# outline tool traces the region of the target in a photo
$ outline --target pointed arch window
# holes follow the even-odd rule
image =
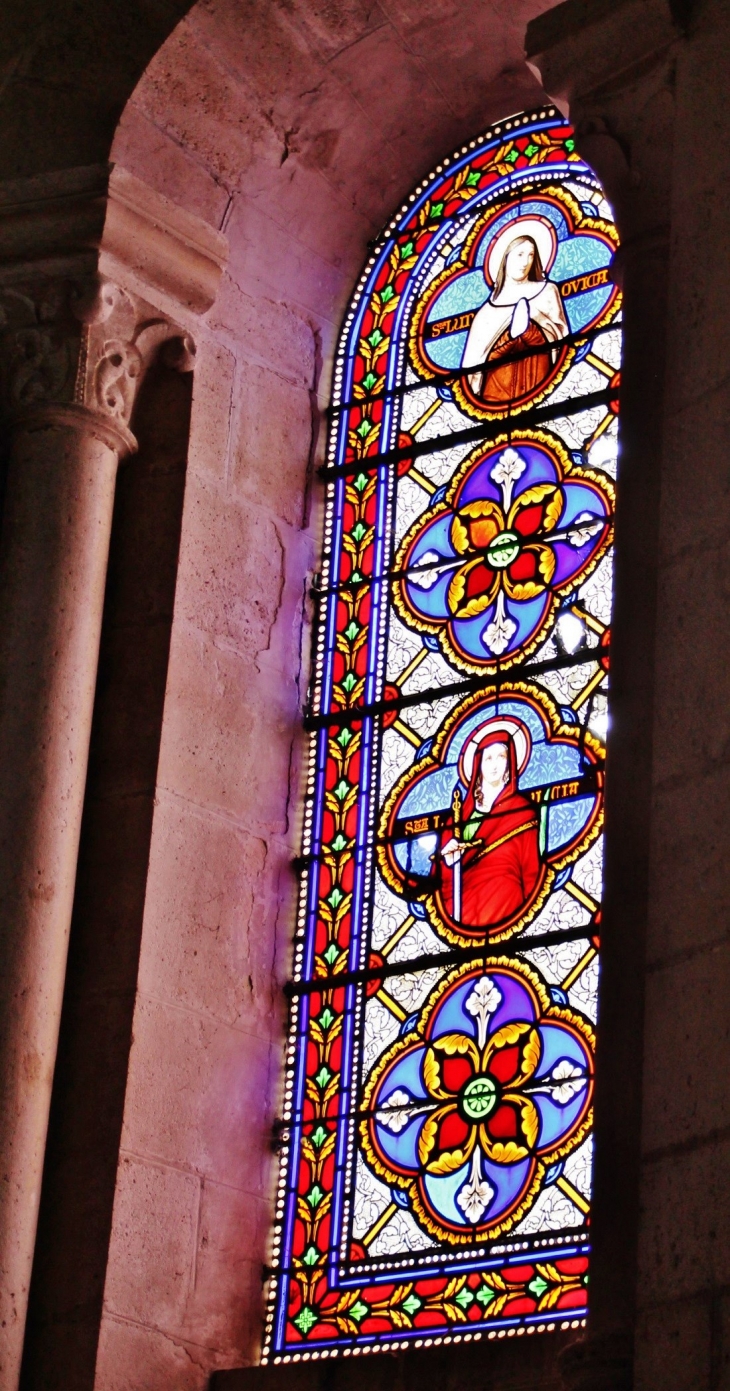
[[[282,1153],[264,1360],[278,1362],[576,1325],[585,1317],[590,1244],[591,1126],[602,876],[601,844],[620,349],[620,297],[609,271],[618,236],[602,188],[576,152],[572,130],[556,111],[547,108],[504,121],[442,163],[394,218],[365,269],[345,321],[336,367],[326,483],[326,518],[309,726],[311,746],[281,1139]]]

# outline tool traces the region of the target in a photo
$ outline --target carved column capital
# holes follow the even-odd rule
[[[166,366],[187,373],[194,366],[197,325],[214,300],[225,261],[226,241],[221,234],[125,173],[100,165],[0,183],[0,417],[10,436],[0,564],[0,683],[9,696],[0,703],[0,922],[4,931],[0,995],[0,1264],[0,1352],[5,1386],[16,1385],[19,1374],[72,908],[118,459],[137,448],[132,429],[135,402],[145,374],[161,355]],[[29,1056],[38,1061],[32,1078],[22,1064]],[[41,872],[49,894],[36,891]]]
[[[226,238],[198,218],[174,205],[123,169],[104,165],[62,171],[0,184],[0,409],[7,423],[31,428],[53,422],[88,430],[123,454],[137,449],[130,425],[135,398],[146,370],[160,352],[167,365],[185,373],[194,369],[195,345],[191,331],[215,299],[227,253]]]
[[[195,345],[190,334],[139,297],[96,275],[80,279],[42,277],[29,283],[0,287],[0,387],[4,414],[10,423],[36,429],[55,422],[98,435],[120,454],[135,452],[137,444],[129,426],[135,399],[146,370],[162,349],[167,364],[187,373],[195,366]]]

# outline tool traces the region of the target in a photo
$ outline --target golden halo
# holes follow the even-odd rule
[[[555,258],[557,250],[557,236],[553,227],[544,219],[533,217],[515,218],[494,240],[488,249],[485,258],[485,264],[491,284],[495,283],[505,254],[510,243],[523,236],[530,236],[537,246],[543,270],[547,274]]]
[[[514,741],[518,775],[524,771],[531,753],[531,738],[529,732],[522,722],[514,718],[505,716],[497,716],[478,729],[467,742],[458,760],[459,775],[464,786],[470,787],[474,761],[477,751],[488,737],[496,731],[506,731]]]

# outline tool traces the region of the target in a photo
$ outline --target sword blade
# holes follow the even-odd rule
[[[460,922],[461,918],[461,901],[462,871],[461,860],[460,858],[455,861],[453,868],[453,902],[452,915],[455,922]]]

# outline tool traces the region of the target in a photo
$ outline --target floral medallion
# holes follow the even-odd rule
[[[523,964],[500,957],[486,967],[458,968],[442,981],[425,1004],[414,1028],[397,1041],[379,1061],[367,1082],[364,1099],[368,1118],[360,1128],[366,1155],[375,1172],[408,1199],[417,1218],[435,1237],[456,1243],[493,1238],[514,1226],[533,1204],[548,1168],[575,1148],[588,1132],[593,1084],[593,1032],[585,1020],[571,1010],[551,1005],[546,987],[534,971]]]
[[[570,593],[597,565],[612,538],[613,490],[610,479],[573,463],[563,444],[543,433],[523,432],[509,442],[506,436],[468,456],[449,487],[407,533],[396,556],[395,604],[404,619],[412,628],[437,636],[446,657],[463,670],[489,672],[512,665],[531,653],[547,633],[561,596]]]

